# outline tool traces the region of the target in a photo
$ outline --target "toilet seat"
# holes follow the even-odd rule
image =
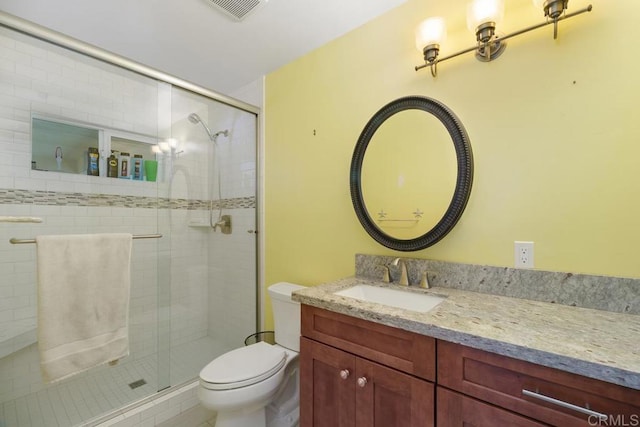
[[[200,373],[200,381],[203,387],[210,390],[226,390],[244,387],[258,383],[274,375],[285,365],[287,358],[287,352],[281,347],[263,342],[258,343],[236,349],[224,354],[210,362]]]

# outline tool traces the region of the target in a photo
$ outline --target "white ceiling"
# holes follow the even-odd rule
[[[0,0],[0,10],[84,41],[164,72],[225,94],[231,94],[262,76],[367,22],[407,0],[271,0],[248,15],[243,21],[237,22],[217,10],[206,0]]]

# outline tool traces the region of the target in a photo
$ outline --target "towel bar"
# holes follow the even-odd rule
[[[17,216],[0,216],[0,223],[5,223],[3,222],[10,223],[41,223],[43,222],[42,218],[37,217]]]
[[[8,241],[12,244],[29,244],[36,243],[36,239],[22,239],[12,238]],[[143,235],[133,235],[132,238],[135,239],[152,239],[161,238],[163,234],[145,234]]]

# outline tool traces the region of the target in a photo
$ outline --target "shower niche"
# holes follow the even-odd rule
[[[32,170],[138,180],[155,181],[155,177],[145,180],[144,161],[157,162],[157,139],[151,136],[70,120],[34,114],[31,119],[32,150],[31,165]]]

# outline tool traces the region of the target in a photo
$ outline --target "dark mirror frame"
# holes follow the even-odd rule
[[[370,236],[379,243],[391,249],[402,251],[416,251],[432,246],[446,236],[453,228],[460,218],[469,200],[473,178],[473,156],[468,136],[460,121],[450,109],[438,101],[427,97],[417,96],[410,96],[397,99],[389,103],[376,112],[366,125],[357,141],[352,158],[350,173],[350,187],[352,203],[359,221]],[[368,146],[377,129],[389,118],[395,114],[412,109],[423,111],[436,117],[444,125],[452,139],[455,149],[457,161],[457,174],[455,190],[450,203],[445,213],[435,226],[425,234],[412,239],[397,239],[383,232],[375,223],[367,211],[363,198],[361,176],[363,161]],[[429,135],[423,137],[428,140]],[[425,194],[425,199],[430,195]]]

